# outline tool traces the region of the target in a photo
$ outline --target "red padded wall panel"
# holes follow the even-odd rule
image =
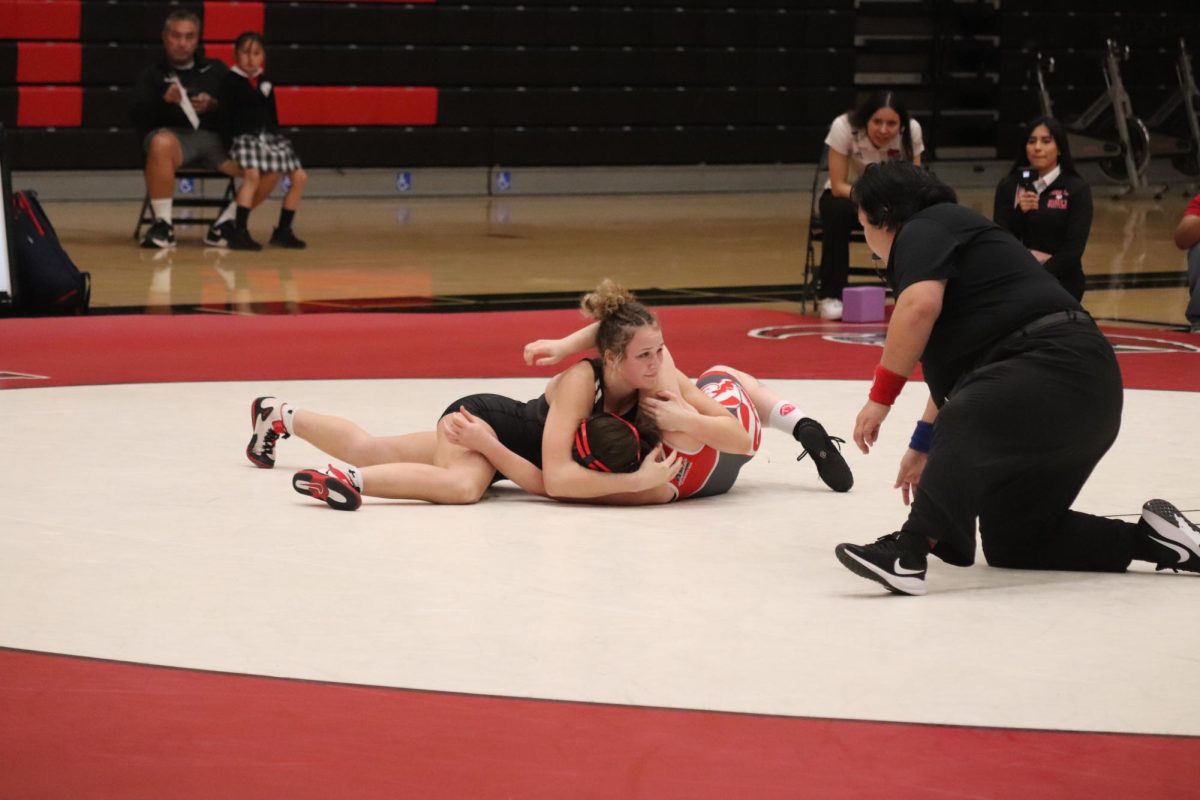
[[[71,83],[78,84],[81,78],[82,47],[80,43],[74,42],[55,43],[27,42],[18,42],[17,84]]]
[[[248,31],[263,32],[264,18],[264,11],[262,2],[204,2],[204,37],[206,41],[233,41],[242,33]]]
[[[225,42],[217,43],[205,42],[204,49],[205,55],[210,58],[217,59],[231,67],[234,65],[233,52],[233,46],[231,42]]]
[[[17,127],[80,127],[82,119],[82,88],[78,86],[70,87],[40,86],[21,86],[19,90]]]
[[[80,31],[80,0],[9,0],[0,4],[0,37],[13,39],[78,40]]]
[[[319,125],[435,125],[437,120],[437,89],[432,87],[280,87],[276,94],[280,125],[310,126]]]

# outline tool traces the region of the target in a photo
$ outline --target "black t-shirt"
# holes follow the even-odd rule
[[[147,67],[134,89],[131,102],[131,115],[135,126],[142,135],[156,128],[173,128],[190,129],[191,125],[180,105],[167,103],[161,99],[172,76],[178,77],[185,91],[190,95],[206,93],[213,97],[219,97],[222,78],[228,71],[225,65],[217,60],[196,56],[192,69],[178,69],[163,60]],[[220,133],[222,122],[219,109],[199,115],[201,129]]]
[[[957,204],[945,203],[929,207],[910,218],[897,233],[888,261],[888,277],[898,298],[912,284],[928,280],[946,280],[943,304],[921,358],[925,379],[937,406],[942,404],[961,375],[975,365],[997,341],[1033,320],[1057,311],[1082,308],[1018,240],[982,215]]]

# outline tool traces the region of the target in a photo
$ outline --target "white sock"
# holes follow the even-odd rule
[[[362,476],[356,467],[348,466],[344,471],[345,473],[350,479],[354,487],[361,493],[363,490],[363,485]]]
[[[293,433],[294,415],[298,409],[294,405],[285,403],[282,408],[281,415],[282,420],[285,431],[290,435]]]
[[[151,199],[150,203],[153,214],[156,220],[164,220],[170,223],[172,218],[172,209],[173,199],[170,197],[161,199]]]
[[[236,215],[236,201],[231,201],[225,208],[213,224],[214,227],[218,226],[225,222],[233,220]]]
[[[781,400],[771,410],[768,423],[770,427],[792,435],[797,422],[807,416],[802,410],[787,400]]]

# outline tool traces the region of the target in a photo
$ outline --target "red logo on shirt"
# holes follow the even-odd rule
[[[1068,206],[1068,198],[1069,194],[1066,190],[1060,189],[1056,189],[1051,192],[1047,204],[1047,209],[1067,210]]]

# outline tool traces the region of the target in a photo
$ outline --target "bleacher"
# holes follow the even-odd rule
[[[570,6],[559,2],[490,3],[274,2],[183,4],[202,14],[206,53],[230,62],[233,39],[245,29],[262,29],[268,42],[268,69],[278,86],[280,120],[309,167],[672,164],[772,163],[809,161],[832,116],[852,104],[854,60],[851,0],[796,4],[775,0],[647,2],[617,7],[595,1]],[[170,3],[74,0],[0,0],[0,121],[10,128],[15,168],[140,168],[141,148],[128,119],[129,91],[145,64],[161,56],[160,30]]]
[[[925,129],[931,158],[1007,158],[1017,145],[1022,123],[1038,112],[1032,64],[1038,50],[1056,58],[1051,81],[1058,114],[1069,120],[1104,90],[1100,61],[1109,35],[1132,48],[1125,78],[1137,110],[1146,115],[1175,86],[1171,55],[1181,34],[1200,49],[1200,6],[1191,0],[1138,3],[1125,0],[1048,4],[1040,0],[815,0],[642,0],[620,4],[591,0],[485,0],[469,3],[320,0],[183,3],[202,15],[207,53],[230,62],[232,40],[245,29],[262,29],[268,41],[269,72],[278,84],[281,121],[309,167],[550,165],[759,164],[814,162],[830,120],[871,89],[887,86],[900,92]],[[128,92],[144,65],[161,56],[161,22],[173,4],[160,0],[0,0],[0,120],[10,131],[16,169],[140,168],[141,149],[128,120]]]

